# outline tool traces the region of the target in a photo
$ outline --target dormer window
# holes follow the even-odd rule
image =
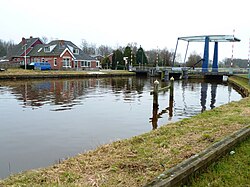
[[[50,52],[50,47],[48,46],[46,47],[44,47],[44,52]]]
[[[74,50],[73,48],[73,54],[79,54],[79,49],[75,48]]]

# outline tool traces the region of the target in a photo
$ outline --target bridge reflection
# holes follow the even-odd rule
[[[207,92],[208,88],[208,83],[201,83],[201,97],[200,102],[202,107],[201,112],[205,111],[206,109]],[[217,84],[213,83],[211,83],[211,102],[210,107],[212,110],[215,106],[216,98]]]

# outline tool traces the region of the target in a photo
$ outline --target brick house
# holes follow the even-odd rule
[[[32,62],[46,62],[50,63],[52,69],[58,70],[63,69],[89,69],[94,68],[92,69],[99,68],[100,66],[100,62],[94,58],[84,53],[81,49],[71,42],[70,41],[60,40],[54,40],[47,44],[39,43],[38,42],[27,50],[26,51],[26,60],[27,64],[31,63]],[[24,55],[18,58],[23,62],[24,62]],[[18,44],[19,48],[24,43],[24,41],[20,43],[22,44]],[[26,44],[27,43],[29,42],[28,39],[26,39]]]
[[[31,63],[30,62],[30,59],[28,57],[29,52],[37,45],[39,44],[43,44],[43,42],[38,38],[33,38],[32,35],[29,39],[22,38],[22,40],[19,44],[14,47],[11,53],[12,55],[9,60],[11,61],[11,62],[24,64],[24,56],[26,55],[27,64]]]

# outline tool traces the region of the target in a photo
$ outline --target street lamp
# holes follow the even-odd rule
[[[24,59],[25,67],[25,71],[26,69],[26,48],[27,44],[24,45],[25,53]]]
[[[22,44],[24,49],[24,61],[25,71],[26,69],[26,51],[27,45],[26,40],[23,36],[22,40]]]

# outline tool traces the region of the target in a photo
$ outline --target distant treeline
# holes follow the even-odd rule
[[[4,58],[2,57],[9,58],[7,57],[11,56],[11,52],[13,48],[15,45],[13,41],[9,41],[7,42],[0,39],[0,58]]]

